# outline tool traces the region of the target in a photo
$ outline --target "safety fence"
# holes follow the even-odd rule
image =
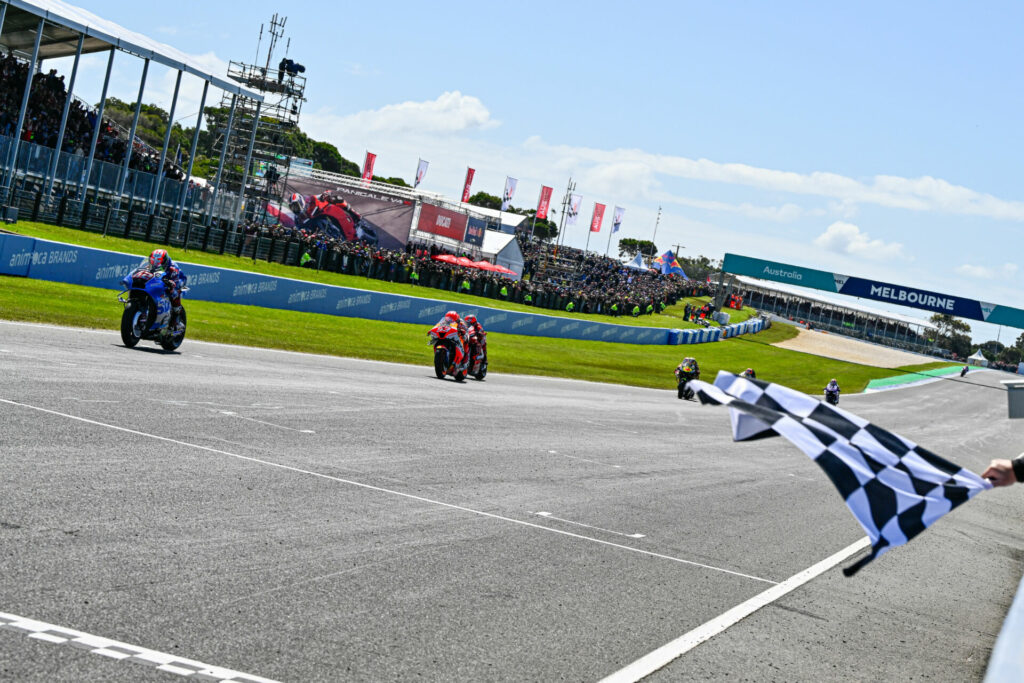
[[[760,331],[764,327],[754,320],[722,328],[687,330],[630,326],[468,305],[461,303],[342,287],[248,272],[180,262],[188,277],[188,299],[414,324],[432,324],[448,310],[457,310],[461,315],[475,314],[488,331],[521,335],[648,345],[685,344],[710,342],[743,333]],[[142,260],[139,256],[0,232],[0,274],[119,290],[120,282]]]

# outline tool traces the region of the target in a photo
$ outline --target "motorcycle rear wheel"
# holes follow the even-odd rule
[[[129,348],[135,347],[142,338],[135,333],[135,328],[138,319],[142,314],[142,309],[137,301],[132,301],[126,306],[122,315],[120,332],[122,340],[125,346]]]

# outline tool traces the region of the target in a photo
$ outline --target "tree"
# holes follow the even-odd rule
[[[1015,347],[1023,351],[1024,351],[1024,333],[1022,333],[1017,339],[1014,344]]]
[[[1023,351],[1015,346],[1007,347],[997,356],[997,361],[1010,364],[1017,364],[1021,362],[1022,358],[1024,358],[1024,351]]]
[[[930,322],[935,325],[937,332],[940,336],[949,336],[955,333],[969,333],[971,330],[970,326],[965,322],[948,314],[944,314],[936,313],[931,316]]]
[[[470,197],[467,203],[485,208],[496,210],[501,210],[502,201],[499,197],[483,192],[477,192]]]
[[[624,238],[619,240],[619,257],[634,257],[639,253],[648,258],[653,258],[657,251],[657,247],[652,241],[646,240],[639,240],[631,238]]]

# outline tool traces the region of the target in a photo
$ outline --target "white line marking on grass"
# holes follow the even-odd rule
[[[827,571],[856,553],[870,546],[870,541],[866,536],[831,556],[779,583],[648,654],[600,681],[600,683],[634,683],[657,671],[692,649],[732,626],[759,609],[771,603]]]
[[[276,683],[273,680],[157,651],[11,614],[0,612],[0,628],[22,633],[35,640],[87,650],[91,653],[122,661],[127,661],[153,667],[162,671],[203,680],[234,681],[243,681],[255,683]]]
[[[644,538],[646,534],[629,534],[586,524],[556,517],[549,512],[536,512],[535,515],[558,521],[565,523],[613,534],[630,538]]]
[[[275,468],[404,498],[468,513],[585,541],[616,548],[634,553],[749,579],[754,581],[776,585],[776,581],[731,570],[624,545],[601,539],[586,536],[538,524],[403,492],[317,472],[258,458],[229,452],[214,448],[126,428],[44,408],[0,398],[0,403],[21,407],[135,435],[205,451]]]

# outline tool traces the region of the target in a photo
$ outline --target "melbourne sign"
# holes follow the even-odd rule
[[[726,254],[723,263],[723,272],[741,275],[893,304],[1024,329],[1024,310],[916,288],[888,283],[731,254]]]

